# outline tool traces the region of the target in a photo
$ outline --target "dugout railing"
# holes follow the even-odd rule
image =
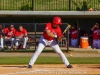
[[[21,25],[27,30],[28,34],[28,38],[29,38],[27,42],[27,48],[30,49],[34,49],[35,47],[35,50],[37,46],[40,38],[43,33],[45,26],[46,23],[1,23],[1,24],[3,27],[4,28],[8,27],[9,29],[10,25],[14,25],[15,29],[18,30],[19,29],[19,25]],[[67,51],[69,48],[69,37],[68,33],[69,29],[66,34],[66,37],[61,40],[63,41],[59,42],[59,46],[62,47],[68,46],[67,47]],[[67,23],[63,23],[60,27],[61,27],[62,31],[62,33],[67,26]],[[67,39],[66,40],[66,38],[67,38]]]

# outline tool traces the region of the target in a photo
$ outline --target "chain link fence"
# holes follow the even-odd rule
[[[27,11],[86,11],[89,9],[87,8],[91,8],[95,9],[100,10],[100,0],[0,0],[0,10],[12,10]]]

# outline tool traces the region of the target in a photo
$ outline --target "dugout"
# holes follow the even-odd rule
[[[13,23],[11,24],[18,23],[44,23],[52,21],[53,17],[56,15],[60,16],[62,19],[63,23],[68,23],[72,25],[74,24],[72,23],[77,23],[78,27],[80,27],[80,28],[83,32],[84,33],[90,34],[90,30],[95,23],[96,21],[100,21],[100,11],[0,11],[0,23]],[[33,32],[34,26],[35,25],[26,25],[23,27],[28,28],[26,29],[30,32]],[[39,26],[38,24],[37,28],[37,32],[39,32],[43,31],[44,25]],[[9,26],[8,24],[7,26]]]

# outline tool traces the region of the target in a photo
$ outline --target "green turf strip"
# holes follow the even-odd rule
[[[86,58],[82,57],[81,58],[77,57],[69,57],[68,59],[71,64],[100,64],[100,57],[84,57]],[[31,57],[22,57],[16,56],[18,57],[0,57],[0,64],[28,64],[29,61]],[[57,57],[39,57],[36,62],[35,64],[61,64],[64,62],[62,62],[61,58]]]

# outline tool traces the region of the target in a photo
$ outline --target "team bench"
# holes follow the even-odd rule
[[[29,49],[33,48],[35,45],[37,46],[39,42],[40,38],[43,33],[44,32],[36,32],[36,36],[35,33],[35,32],[28,32],[28,39],[26,48]],[[58,44],[62,47],[63,46],[65,46],[66,40],[65,42],[65,38],[63,38],[63,40]],[[8,43],[6,41],[7,45],[4,47],[7,48],[9,47],[11,42],[9,40]],[[18,43],[23,43],[21,41]],[[35,39],[35,37],[36,37],[36,38]]]
[[[35,41],[35,32],[28,32],[28,37],[29,37],[28,43],[30,43],[30,44],[38,45],[39,40],[42,34],[43,34],[43,32],[36,32],[36,41]],[[59,44],[61,47],[66,45],[66,38],[63,38],[63,40]],[[36,43],[35,43],[36,42]]]
[[[43,32],[36,32],[36,36],[35,36],[35,32],[28,32],[28,43],[35,43],[35,42],[38,43],[41,36],[43,34]],[[36,39],[36,41],[35,40]],[[36,37],[36,38],[35,38]]]
[[[27,47],[28,49],[32,49],[33,46],[34,48],[35,44],[37,46],[39,42],[40,38],[43,33],[44,32],[35,32],[37,33],[33,32],[28,32],[28,36]],[[35,36],[35,34],[36,34],[36,35]]]

